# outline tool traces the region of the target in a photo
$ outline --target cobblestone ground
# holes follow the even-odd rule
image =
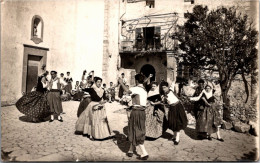
[[[111,104],[107,104],[107,113],[111,128],[116,137],[102,141],[91,141],[86,137],[74,134],[75,128],[75,123],[77,119],[76,115],[79,102],[73,101],[68,102],[63,102],[63,106],[65,114],[63,116],[64,122],[55,121],[51,123],[47,122],[37,123],[30,123],[25,116],[18,111],[15,106],[1,107],[1,119],[2,135],[1,139],[2,159],[11,161],[137,161],[138,154],[134,155],[131,159],[126,156],[129,144],[126,140],[125,134],[127,123],[127,117],[123,106],[115,102]],[[213,141],[203,140],[196,140],[195,128],[192,124],[187,127],[185,131],[181,131],[181,141],[178,146],[174,146],[172,141],[167,140],[171,137],[172,132],[168,130],[162,137],[156,140],[148,140],[144,142],[150,157],[147,161],[239,161],[243,160],[252,161],[256,159],[257,148],[256,141],[258,138],[251,135],[239,133],[228,130],[227,131],[221,130],[222,136],[226,142],[221,142],[216,140],[216,135],[213,135]],[[136,153],[141,153],[138,148]]]

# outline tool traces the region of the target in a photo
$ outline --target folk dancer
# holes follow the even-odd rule
[[[167,128],[168,128],[174,132],[174,135],[172,140],[174,143],[174,145],[178,145],[180,141],[180,130],[184,129],[187,127],[188,121],[184,108],[181,102],[177,97],[171,88],[167,82],[162,82],[160,85],[161,88],[163,92],[162,97],[162,101],[169,110],[168,113],[168,117]]]
[[[140,74],[136,74],[135,77],[136,86],[129,89],[128,88],[124,83],[125,83],[123,79],[119,78],[118,81],[123,90],[130,94],[132,98],[132,104],[131,109],[132,109],[129,120],[128,125],[128,139],[130,142],[130,148],[127,154],[128,157],[132,157],[134,148],[135,147],[139,146],[142,152],[142,153],[139,159],[143,160],[147,160],[149,156],[146,150],[144,145],[146,129],[145,126],[145,120],[146,118],[145,111],[147,99],[147,93],[143,85],[144,80],[144,76]]]
[[[27,116],[32,119],[33,122],[37,122],[44,121],[44,118],[46,118],[51,114],[50,112],[50,108],[48,104],[46,96],[47,92],[47,90],[48,82],[46,76],[50,73],[47,71],[46,70],[43,74],[38,77],[38,82],[36,87],[36,91],[30,92],[24,95],[16,102],[16,106],[19,111]]]
[[[57,76],[57,72],[55,71],[51,71],[51,79],[49,87],[50,92],[48,93],[47,98],[48,102],[50,106],[51,114],[51,118],[49,122],[53,122],[54,120],[54,115],[57,115],[58,117],[58,121],[63,122],[63,120],[60,114],[63,112],[62,103],[61,99],[60,94],[61,85],[60,80]]]
[[[212,86],[209,84],[205,86],[205,90],[203,90],[199,96],[195,97],[191,97],[190,100],[194,101],[198,101],[201,100],[202,105],[200,106],[200,110],[198,110],[198,114],[196,122],[196,131],[200,133],[207,133],[208,139],[209,140],[211,141],[212,140],[211,135],[212,133],[216,133],[217,135],[217,140],[221,141],[222,142],[224,141],[221,137],[219,129],[221,124],[221,120],[218,108],[218,105],[216,104],[214,95],[215,89],[213,83]]]

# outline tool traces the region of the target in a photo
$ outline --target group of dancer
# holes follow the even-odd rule
[[[127,93],[131,98],[131,103],[127,109],[128,117],[128,133],[127,138],[130,143],[130,147],[126,155],[132,157],[135,149],[139,146],[142,152],[140,156],[140,160],[147,160],[149,156],[145,148],[144,143],[146,137],[155,138],[159,138],[168,129],[172,130],[173,134],[172,140],[174,145],[180,144],[180,130],[184,130],[188,126],[188,121],[183,103],[176,94],[174,87],[174,81],[172,85],[167,82],[161,80],[160,84],[156,82],[148,82],[152,75],[147,78],[141,74],[135,74],[135,86],[130,88],[126,84],[126,80],[124,80],[124,73],[122,77],[117,80],[121,96],[121,92]],[[110,82],[110,90],[102,87],[102,78],[98,77],[94,77],[94,71],[87,77],[82,89],[84,93],[79,105],[77,114],[78,118],[75,128],[77,133],[87,135],[93,141],[97,139],[104,139],[112,137],[111,129],[109,123],[106,112],[107,103],[115,99],[115,86]],[[50,123],[54,120],[54,115],[57,115],[60,122],[63,121],[61,116],[62,110],[61,98],[60,97],[61,83],[56,71],[51,71],[51,81],[47,80],[48,70],[38,77],[37,91],[27,93],[17,101],[16,105],[19,111],[34,119],[40,120],[51,115]],[[194,101],[194,110],[196,121],[196,129],[198,133],[198,138],[201,139],[207,138],[212,141],[211,134],[217,132],[217,140],[224,141],[220,136],[219,129],[221,122],[220,116],[214,101],[214,85],[205,85],[204,80],[199,80],[199,85],[190,100]],[[86,71],[84,71],[82,76],[86,76]]]
[[[161,82],[160,86],[163,92],[159,93],[158,84],[155,82],[152,83],[152,90],[148,93],[144,86],[145,78],[142,74],[137,74],[135,77],[136,86],[130,88],[126,86],[124,80],[121,78],[117,79],[121,89],[131,95],[131,105],[129,109],[130,113],[128,125],[128,139],[130,143],[130,148],[127,155],[132,158],[135,147],[140,147],[142,152],[140,158],[145,161],[149,156],[144,146],[145,137],[152,137],[157,138],[161,136],[163,132],[163,128],[170,129],[174,132],[173,141],[175,145],[178,145],[180,141],[180,130],[185,129],[188,122],[184,108],[181,102],[170,88],[167,82]],[[85,91],[90,93],[90,98],[85,98],[80,104],[79,110],[82,110],[78,115],[79,117],[76,123],[76,132],[81,134],[88,135],[91,140],[108,138],[112,136],[105,110],[106,109],[105,100],[105,91],[101,88],[102,78],[95,78],[95,82],[92,87]],[[165,105],[168,109],[167,114],[167,122],[163,123],[164,107]],[[153,128],[156,124],[157,128]],[[147,118],[148,123],[145,122]],[[165,127],[162,126],[166,123]],[[150,100],[150,103],[146,100]],[[147,103],[149,106],[147,109]]]

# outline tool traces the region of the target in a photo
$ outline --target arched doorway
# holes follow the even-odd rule
[[[150,82],[155,81],[155,77],[156,73],[154,67],[152,65],[148,64],[145,65],[141,68],[140,73],[141,73],[147,77],[151,74],[154,76],[150,79]]]

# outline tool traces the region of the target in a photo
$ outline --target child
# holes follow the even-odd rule
[[[124,90],[122,98],[120,102],[124,105],[128,105],[131,100],[131,96],[125,91]],[[128,89],[130,88],[128,87],[130,86],[126,85]]]
[[[113,102],[115,99],[115,87],[113,86],[113,82],[110,82],[110,88],[108,88],[108,92],[107,96],[108,96],[109,103]]]

